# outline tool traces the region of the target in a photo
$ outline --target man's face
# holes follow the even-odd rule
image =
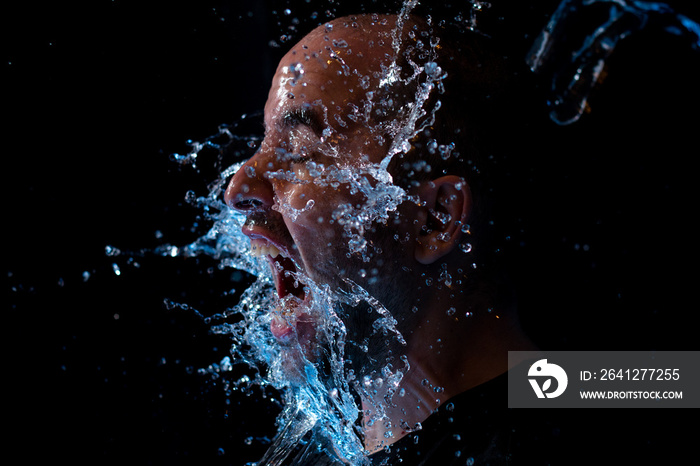
[[[334,31],[318,30],[306,37],[281,60],[273,80],[265,108],[265,137],[257,153],[236,173],[225,194],[226,203],[246,214],[247,220],[243,230],[250,238],[254,252],[268,257],[274,274],[277,293],[283,304],[271,323],[273,334],[282,340],[295,332],[303,346],[309,347],[314,337],[313,317],[303,310],[310,297],[303,284],[306,276],[318,285],[342,286],[344,278],[363,284],[372,276],[385,275],[388,269],[396,270],[397,262],[406,253],[395,249],[401,244],[393,239],[400,229],[391,219],[384,219],[389,225],[367,227],[358,217],[368,213],[368,195],[378,184],[373,171],[387,155],[389,146],[384,127],[374,123],[373,115],[378,87],[391,55],[389,28],[383,27],[370,37],[337,27]]]

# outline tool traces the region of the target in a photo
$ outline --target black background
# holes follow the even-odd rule
[[[227,338],[213,335],[194,311],[164,306],[164,298],[188,303],[206,316],[236,303],[236,294],[221,296],[226,290],[245,286],[208,259],[165,258],[142,252],[166,243],[184,245],[207,230],[198,210],[183,201],[189,189],[201,195],[223,161],[202,159],[196,168],[179,166],[168,156],[189,151],[187,140],[201,141],[242,115],[262,109],[273,70],[284,48],[320,21],[358,10],[383,8],[377,2],[350,5],[333,2],[158,2],[96,0],[89,2],[24,2],[21,7],[2,6],[2,161],[4,220],[3,322],[5,403],[10,434],[7,452],[17,453],[24,464],[44,460],[97,464],[127,461],[134,464],[240,464],[258,459],[265,446],[258,438],[273,435],[276,404],[257,395],[225,394],[222,381],[196,373],[227,354]],[[697,350],[695,325],[697,265],[696,186],[698,56],[678,49],[675,41],[644,36],[620,49],[588,117],[572,127],[545,126],[551,133],[539,133],[523,143],[523,152],[532,158],[530,192],[525,197],[532,205],[523,233],[506,250],[525,271],[520,285],[525,326],[546,349]],[[686,451],[695,420],[691,411],[608,411],[557,413],[564,435],[571,435],[572,456],[607,464],[632,456],[639,460],[662,461]],[[534,35],[544,24],[554,2],[541,2],[521,24]],[[699,19],[687,3],[676,2],[679,10]],[[106,246],[116,247],[124,253],[108,257]]]

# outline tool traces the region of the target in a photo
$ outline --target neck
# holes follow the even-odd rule
[[[456,312],[447,316],[445,303],[432,303],[426,316],[409,337],[405,354],[408,359],[409,367],[392,397],[387,386],[375,391],[371,399],[363,399],[363,409],[374,422],[366,420],[364,428],[366,449],[372,453],[392,444],[417,428],[440,406],[451,398],[504,373],[508,370],[508,351],[536,350],[534,344],[521,332],[513,309],[503,309],[504,312],[483,310],[467,316],[465,305],[455,306]],[[383,413],[377,413],[376,399],[382,401]]]

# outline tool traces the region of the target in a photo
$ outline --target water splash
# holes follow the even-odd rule
[[[588,110],[588,100],[595,87],[602,79],[607,59],[611,56],[619,42],[642,30],[656,30],[679,37],[695,50],[700,50],[700,25],[675,11],[666,4],[626,0],[563,0],[531,48],[527,61],[533,72],[552,74],[551,82],[550,117],[558,124],[565,125],[575,122]]]
[[[228,370],[234,365],[246,365],[253,374],[239,383],[249,387],[273,387],[283,393],[284,407],[278,419],[279,429],[271,447],[257,465],[281,465],[297,454],[292,464],[311,464],[309,458],[315,448],[338,463],[362,465],[370,464],[361,439],[360,412],[356,396],[361,395],[372,407],[372,417],[367,422],[381,422],[386,419],[385,400],[373,399],[372,388],[379,386],[389,387],[389,396],[400,395],[399,384],[410,367],[408,359],[399,355],[400,364],[380,363],[378,374],[359,374],[347,365],[347,347],[352,345],[364,352],[368,352],[367,341],[349,341],[344,320],[344,309],[364,306],[372,318],[371,335],[394,341],[400,347],[406,342],[389,310],[360,285],[349,279],[344,280],[346,290],[335,290],[296,271],[293,277],[307,288],[308,302],[298,303],[317,325],[318,343],[322,354],[321,361],[310,359],[298,335],[293,335],[289,341],[281,342],[272,335],[270,325],[279,312],[280,302],[275,296],[274,281],[267,262],[251,255],[250,239],[240,232],[246,218],[220,200],[227,180],[243,166],[243,161],[224,169],[204,196],[190,195],[190,202],[207,211],[213,225],[206,234],[184,247],[165,245],[156,251],[165,256],[193,257],[202,254],[215,258],[220,265],[249,273],[255,280],[242,294],[239,302],[216,317],[212,332],[231,336],[231,357],[219,364]],[[384,68],[379,86],[389,88],[400,80],[403,86],[414,82],[416,90],[403,115],[386,128],[393,138],[386,155],[379,163],[350,168],[338,165],[307,164],[308,172],[318,186],[346,186],[349,192],[361,196],[363,203],[338,205],[333,212],[333,221],[342,226],[348,251],[368,263],[376,255],[364,235],[377,223],[387,223],[400,204],[411,200],[404,189],[396,185],[388,169],[392,159],[411,150],[411,139],[434,123],[446,74],[434,57],[440,42],[431,40],[422,63],[410,62],[411,70],[400,70],[397,59]],[[555,73],[553,118],[562,123],[575,121],[585,109],[588,93],[600,74],[600,68],[616,43],[631,31],[641,29],[650,17],[669,13],[639,2],[592,0],[582,4],[603,3],[610,5],[611,16],[589,36],[563,72]],[[534,71],[550,66],[562,30],[580,2],[564,1],[534,48],[529,60]],[[200,143],[190,142],[191,151],[184,155],[175,154],[172,159],[181,164],[196,165],[200,152],[209,147],[223,152],[233,142],[254,146],[262,139],[258,136],[239,136],[228,127],[219,127],[219,134]],[[303,208],[295,208],[289,199],[277,198],[273,208],[293,220],[317,207],[315,200],[309,199]],[[405,20],[418,2],[413,0],[405,2],[392,37],[392,47],[396,54],[402,50],[401,37]],[[450,157],[454,148],[452,141],[430,140],[426,147],[444,159]],[[698,37],[694,24],[676,15],[673,23],[681,34]],[[293,64],[290,69],[293,86],[302,86],[306,71],[301,64]],[[280,171],[268,175],[291,183],[306,183],[292,171]],[[358,108],[356,117],[370,114],[374,106],[382,103],[369,97],[363,110]],[[439,280],[447,285],[454,279],[445,270]],[[463,253],[471,253],[471,243],[461,245]],[[345,62],[340,62],[343,73],[352,73]],[[487,2],[475,2],[479,10],[488,6]],[[475,16],[471,16],[470,29],[476,29]],[[297,446],[307,441],[307,448],[299,452]],[[408,432],[421,426],[401,426]],[[445,311],[451,316],[458,311],[451,307]],[[279,157],[289,156],[281,150]]]
[[[250,385],[271,386],[283,393],[284,407],[278,419],[280,429],[267,453],[258,464],[275,465],[287,461],[302,440],[311,434],[324,439],[325,454],[339,462],[357,465],[369,464],[361,438],[359,408],[355,393],[361,393],[375,407],[372,422],[384,420],[383,400],[376,400],[346,362],[346,344],[352,344],[367,352],[367,342],[348,341],[343,317],[344,309],[363,306],[373,318],[370,337],[378,334],[383,340],[394,339],[399,346],[406,344],[391,313],[363,287],[349,279],[344,280],[348,288],[343,292],[315,282],[297,271],[294,278],[304,284],[311,299],[301,305],[316,324],[317,344],[322,350],[322,361],[311,361],[297,334],[290,341],[280,342],[271,334],[270,325],[280,304],[275,296],[273,278],[267,263],[251,255],[250,240],[240,231],[246,218],[221,201],[226,181],[244,165],[241,161],[225,169],[203,197],[190,196],[191,203],[207,211],[214,224],[206,234],[184,247],[162,246],[159,251],[162,255],[190,257],[203,254],[216,258],[221,266],[244,271],[255,277],[255,281],[242,295],[238,304],[219,315],[211,331],[231,336],[231,357],[227,364],[244,364],[255,374],[249,380]],[[350,253],[360,255],[366,263],[374,256],[364,234],[376,223],[385,223],[407,197],[406,192],[394,183],[387,169],[392,158],[411,149],[410,139],[432,123],[440,102],[429,108],[427,103],[446,75],[432,59],[420,64],[414,64],[408,81],[420,81],[406,117],[391,124],[395,138],[387,154],[380,163],[354,167],[313,165],[309,167],[316,184],[323,186],[345,185],[351,193],[362,196],[363,203],[338,205],[333,214],[333,220],[342,226]],[[201,150],[208,147],[225,150],[227,141],[241,141],[228,127],[222,127],[217,137],[225,143],[216,142],[214,137],[200,143],[189,142],[192,149],[188,154],[172,156],[180,164],[196,164]],[[370,383],[387,384],[394,391],[410,366],[406,359],[397,368],[388,363],[381,365],[380,373]],[[289,200],[277,198],[274,208],[294,221],[299,214],[314,210],[315,200],[308,200],[304,208],[294,208]],[[270,177],[282,178],[291,183],[303,183],[290,171],[271,173]],[[295,86],[304,80],[304,68],[295,65],[292,70]],[[406,2],[401,15],[401,25],[417,1]],[[401,51],[401,30],[394,37],[393,50]],[[296,461],[309,456],[306,450]],[[390,66],[386,71],[388,77],[393,71]]]

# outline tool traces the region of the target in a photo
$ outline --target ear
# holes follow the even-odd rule
[[[445,256],[457,247],[462,237],[462,226],[466,223],[472,208],[472,198],[469,186],[464,179],[453,175],[448,175],[420,185],[417,193],[423,202],[424,209],[419,216],[417,239],[417,245],[415,249],[415,259],[422,264],[430,264]]]

